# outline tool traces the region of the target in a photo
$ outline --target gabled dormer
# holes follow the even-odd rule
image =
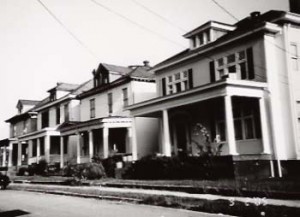
[[[202,46],[216,40],[227,33],[227,32],[235,30],[235,26],[219,22],[214,21],[210,21],[189,32],[182,36],[190,40],[190,49],[194,49]]]
[[[101,63],[98,68],[98,69],[93,71],[94,88],[101,86],[106,85],[114,81],[123,76],[127,75],[132,69],[128,67],[118,66],[109,64]]]
[[[29,110],[39,103],[41,101],[31,100],[25,100],[21,99],[20,101],[19,99],[16,107],[18,111],[18,115],[19,114],[23,113]]]
[[[49,90],[48,89],[49,97],[50,101],[55,101],[55,100],[60,98],[71,92],[80,86],[76,84],[64,83],[58,82],[56,86],[53,88]]]

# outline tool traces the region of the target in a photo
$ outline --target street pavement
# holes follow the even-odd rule
[[[20,191],[9,190],[0,191],[0,217],[14,217],[18,216],[31,217],[80,217],[84,216],[111,217],[175,217],[205,217],[224,216],[226,215],[199,213],[191,211],[151,206],[108,201],[67,196],[46,194],[41,193]]]

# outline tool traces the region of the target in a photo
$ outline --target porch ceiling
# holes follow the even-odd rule
[[[181,106],[188,105],[206,100],[224,96],[228,95],[233,96],[251,97],[258,98],[263,98],[265,94],[265,90],[267,87],[267,83],[249,81],[239,80],[232,80],[228,79],[224,80],[210,84],[205,85],[186,91],[175,94],[157,98],[137,104],[128,107],[128,108],[133,116],[153,116],[157,115],[161,111],[167,109],[175,108]]]

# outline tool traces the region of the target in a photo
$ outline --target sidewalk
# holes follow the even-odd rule
[[[286,200],[263,198],[238,197],[234,196],[226,196],[207,194],[193,194],[182,192],[162,190],[157,190],[125,188],[108,187],[100,186],[75,186],[77,187],[64,186],[57,182],[61,185],[49,185],[48,183],[38,184],[28,184],[29,180],[27,183],[12,183],[9,189],[31,191],[63,195],[76,196],[91,198],[129,202],[143,204],[148,204],[169,207],[180,208],[198,211],[216,213],[220,213],[241,216],[300,216],[300,200]]]

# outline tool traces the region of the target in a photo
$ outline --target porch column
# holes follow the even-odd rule
[[[6,149],[7,151],[6,146],[3,147],[2,158],[2,166],[5,167],[6,165]]]
[[[234,122],[233,117],[232,100],[230,95],[226,95],[225,98],[225,115],[227,134],[227,139],[229,150],[229,154],[232,155],[238,155],[237,150],[235,138]]]
[[[50,144],[51,146],[50,141],[50,137],[51,136],[47,135],[45,137],[44,147],[45,145],[45,159],[47,163],[50,163]]]
[[[105,127],[103,129],[103,157],[106,158],[107,158],[109,153],[108,154],[109,150],[109,128]]]
[[[134,161],[138,159],[137,148],[137,141],[136,124],[136,120],[134,117],[132,120],[132,127],[130,128],[128,128],[128,136],[130,141],[132,156],[132,160]]]
[[[264,98],[260,98],[259,100],[260,112],[261,128],[262,132],[263,148],[263,153],[266,154],[271,154],[271,149],[269,129],[267,114],[266,103]]]
[[[62,135],[60,138],[60,168],[63,168],[64,166],[64,138]]]
[[[8,163],[8,167],[12,167],[12,158],[13,148],[13,144],[11,141],[9,144],[8,152],[9,150]]]
[[[40,138],[37,138],[37,157],[36,155],[37,159],[37,163],[39,163],[40,157],[41,156],[40,149],[41,151],[40,146]]]
[[[80,152],[81,144],[81,137],[80,133],[77,133],[77,164],[80,164],[81,160]]]
[[[28,140],[28,164],[27,162],[28,166],[30,163],[30,159],[32,156],[33,141],[32,140]]]
[[[22,143],[20,142],[18,142],[18,154],[17,165],[20,166],[22,165]]]
[[[93,133],[91,129],[89,132],[88,130],[89,138],[89,157],[91,163],[92,161],[92,159],[94,155],[94,148]]]
[[[168,110],[164,109],[166,110],[163,110],[163,154],[166,156],[171,156],[171,145],[170,134],[169,123]]]

